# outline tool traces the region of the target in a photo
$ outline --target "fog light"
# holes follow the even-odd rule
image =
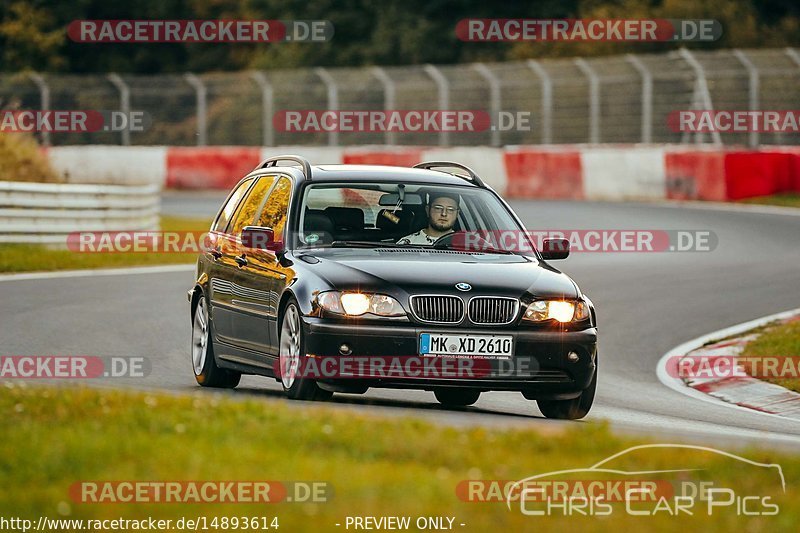
[[[578,361],[579,360],[579,356],[577,353],[573,352],[569,352],[567,356],[568,361],[574,363]]]
[[[339,349],[340,354],[345,355],[349,355],[353,352],[349,345],[345,343],[340,346]]]

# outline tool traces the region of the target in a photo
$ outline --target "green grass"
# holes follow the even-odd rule
[[[385,418],[314,404],[290,403],[240,394],[233,396],[202,391],[187,396],[74,388],[24,387],[6,384],[0,391],[0,476],[0,516],[91,518],[177,518],[183,516],[279,516],[282,531],[343,531],[346,515],[455,516],[456,531],[548,530],[559,531],[657,530],[750,531],[795,531],[800,518],[797,482],[800,472],[800,458],[762,450],[733,452],[757,462],[781,464],[787,481],[787,493],[782,493],[776,472],[711,454],[698,455],[679,449],[652,452],[616,462],[615,467],[627,470],[698,467],[702,471],[678,474],[663,479],[704,479],[735,490],[738,495],[770,496],[780,508],[778,516],[746,517],[729,508],[708,517],[701,503],[693,516],[632,517],[625,514],[624,504],[616,503],[611,517],[523,516],[516,505],[510,512],[503,503],[463,502],[454,490],[461,479],[516,480],[544,472],[589,466],[640,441],[615,436],[604,426],[590,423],[542,424],[527,430],[445,427],[411,418]],[[69,486],[84,480],[170,480],[297,480],[330,482],[333,496],[327,503],[221,504],[78,504],[69,497]]]
[[[758,338],[746,345],[740,357],[784,357],[789,356],[800,357],[800,320],[796,320],[764,329]],[[783,379],[759,378],[795,391],[800,392],[800,379],[791,377]]]
[[[194,252],[188,253],[101,253],[75,252],[62,247],[54,247],[43,245],[15,244],[0,244],[0,272],[8,273],[17,272],[45,271],[138,266],[173,264],[190,264],[195,262],[198,254]],[[172,217],[161,217],[161,230],[180,232],[186,231],[199,232],[207,231],[210,225],[209,220]]]
[[[742,200],[740,201],[744,203],[754,204],[771,205],[791,207],[800,207],[800,193],[781,193],[779,194],[750,198]]]

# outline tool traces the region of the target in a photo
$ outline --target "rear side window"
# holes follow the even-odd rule
[[[245,198],[240,204],[233,218],[233,221],[227,233],[234,236],[238,236],[244,227],[250,225],[254,225],[256,215],[264,203],[267,194],[271,188],[275,180],[275,176],[265,176],[257,179],[256,183],[250,190]]]
[[[218,217],[213,226],[213,231],[224,232],[229,222],[232,217],[233,213],[242,197],[253,182],[253,179],[248,179],[241,183],[230,197]]]
[[[282,177],[278,181],[270,195],[258,219],[257,225],[263,227],[267,227],[272,229],[277,239],[282,236],[287,217],[291,192],[291,180]]]

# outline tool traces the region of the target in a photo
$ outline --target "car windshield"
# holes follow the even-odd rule
[[[302,201],[296,246],[300,248],[337,247],[398,247],[402,248],[431,247],[490,253],[508,253],[521,251],[519,239],[526,239],[524,232],[500,200],[490,191],[478,187],[381,182],[383,183],[312,184],[306,188]]]

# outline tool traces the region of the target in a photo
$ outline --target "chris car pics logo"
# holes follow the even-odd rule
[[[610,456],[588,467],[552,471],[524,478],[505,487],[506,506],[527,516],[607,516],[615,513],[633,516],[668,516],[695,515],[716,516],[726,514],[737,516],[774,516],[781,511],[774,497],[787,491],[781,466],[773,463],[763,463],[714,448],[683,444],[650,444],[631,447]],[[669,463],[679,457],[680,464],[671,465],[666,468],[647,466],[659,461],[658,450],[667,452]],[[713,465],[723,471],[732,473],[725,482],[714,478],[707,466]],[[766,480],[766,489],[755,490],[753,480]],[[666,450],[678,450],[678,454]]]

